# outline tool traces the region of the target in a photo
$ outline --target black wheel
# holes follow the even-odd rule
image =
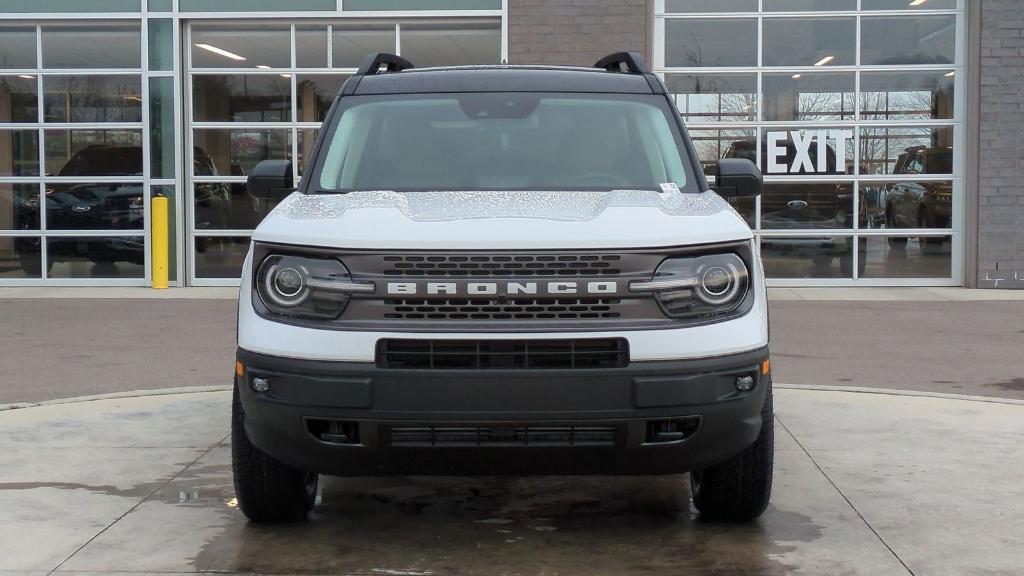
[[[937,253],[941,249],[942,239],[929,237],[919,237],[918,241],[921,252],[926,255]],[[918,222],[918,227],[924,229],[933,228],[929,220],[926,210],[922,208],[919,215]]]
[[[271,457],[249,442],[244,428],[245,412],[239,397],[238,386],[236,381],[233,398],[232,421],[232,460],[234,485],[239,507],[248,518],[255,522],[284,522],[305,520],[314,503],[318,484],[318,474],[292,468]]]
[[[904,248],[907,244],[907,237],[889,237],[888,240],[889,246],[895,248]],[[891,208],[887,208],[885,218],[885,228],[889,230],[896,228],[895,219]]]
[[[765,403],[762,409],[762,425],[759,437],[754,443],[735,456],[717,465],[690,473],[690,484],[693,503],[703,519],[726,521],[748,521],[759,517],[766,509],[769,502],[772,487],[774,444],[774,429],[771,381],[768,379]]]

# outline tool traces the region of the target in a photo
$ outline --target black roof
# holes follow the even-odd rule
[[[635,54],[620,53],[604,58],[593,68],[560,66],[509,65],[414,68],[412,64],[394,55],[380,54],[368,56],[358,73],[347,82],[342,93],[357,95],[462,92],[567,92],[590,93],[653,94],[665,93],[661,80],[646,70],[642,58]],[[386,64],[386,71],[379,70]]]

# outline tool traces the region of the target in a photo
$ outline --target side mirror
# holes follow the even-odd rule
[[[285,160],[264,160],[257,164],[248,175],[247,182],[247,193],[255,199],[270,201],[281,201],[295,189],[294,183],[292,162]]]
[[[712,188],[724,196],[732,198],[747,197],[755,197],[761,194],[763,179],[761,172],[754,163],[747,159],[731,158],[719,160],[716,173],[716,185]]]

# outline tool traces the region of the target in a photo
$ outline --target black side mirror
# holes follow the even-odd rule
[[[733,158],[727,158],[719,161],[716,173],[716,185],[712,188],[724,196],[732,198],[745,197],[755,197],[761,194],[763,179],[761,172],[754,163],[747,159]]]
[[[254,166],[247,179],[247,193],[255,199],[270,201],[281,201],[295,190],[292,163],[287,160],[265,160]]]

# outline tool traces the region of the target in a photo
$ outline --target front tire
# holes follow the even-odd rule
[[[318,485],[318,474],[292,468],[266,454],[250,442],[244,429],[245,413],[239,396],[238,385],[236,381],[233,395],[232,418],[232,463],[235,492],[240,509],[251,521],[264,523],[301,521],[306,519],[314,504]]]
[[[761,412],[762,424],[760,433],[756,441],[738,454],[720,464],[689,473],[692,499],[702,519],[717,521],[749,521],[758,517],[766,510],[771,494],[773,472],[774,434],[773,405],[770,377],[767,381],[766,398]]]

